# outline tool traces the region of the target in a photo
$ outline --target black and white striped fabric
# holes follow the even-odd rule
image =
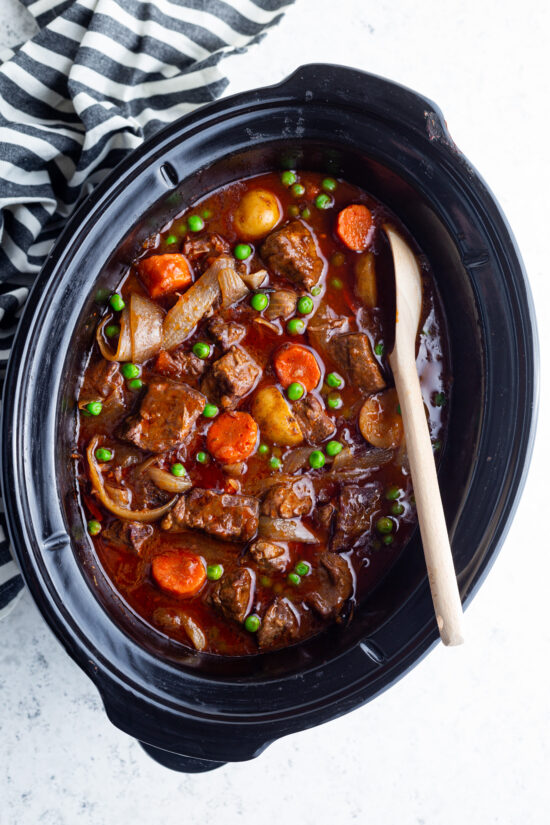
[[[15,50],[0,55],[4,61],[0,66],[0,380],[4,375],[15,327],[30,287],[64,221],[83,197],[130,151],[161,126],[220,95],[228,83],[217,65],[222,57],[257,42],[266,28],[276,24],[293,0],[53,0],[21,0],[35,18],[40,32]],[[0,617],[5,614],[24,585],[11,558],[3,512],[0,505]]]

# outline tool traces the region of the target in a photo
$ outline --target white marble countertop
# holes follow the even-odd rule
[[[514,523],[496,565],[466,614],[467,645],[459,649],[436,648],[415,670],[371,704],[330,724],[278,741],[254,762],[225,767],[212,774],[188,776],[171,773],[152,763],[135,742],[109,724],[94,687],[66,655],[47,628],[27,594],[0,627],[0,825],[111,825],[115,823],[261,823],[299,822],[305,825],[360,822],[381,825],[540,825],[549,821],[550,798],[549,689],[550,624],[548,620],[550,552],[542,517],[548,504],[546,464],[550,455],[549,390],[543,382],[539,434],[530,476]],[[548,265],[542,247],[547,238],[549,176],[548,153],[549,9],[538,0],[447,0],[379,0],[378,4],[357,0],[298,0],[281,25],[247,56],[232,56],[225,65],[233,92],[281,79],[302,62],[323,61],[354,65],[402,82],[439,102],[455,140],[487,180],[507,213],[527,265],[539,317],[543,370],[548,379],[550,291]],[[8,45],[33,30],[14,0],[1,0],[0,45]]]

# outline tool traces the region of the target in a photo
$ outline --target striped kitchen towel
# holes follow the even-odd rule
[[[129,152],[160,127],[201,105],[220,96],[228,82],[217,65],[222,57],[257,42],[266,28],[276,24],[292,0],[53,0],[21,0],[35,18],[40,32],[16,49],[0,56],[4,61],[0,66],[0,381],[3,376],[15,328],[30,287],[62,225],[82,198]],[[5,614],[24,585],[11,558],[4,516],[0,501],[0,617]]]

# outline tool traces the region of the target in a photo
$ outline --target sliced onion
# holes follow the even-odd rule
[[[394,454],[393,450],[389,449],[373,449],[366,452],[354,453],[348,448],[345,448],[333,459],[332,470],[352,469],[361,470],[369,469],[386,464],[391,460]]]
[[[231,258],[227,255],[221,255],[214,262],[194,284],[180,297],[175,305],[168,311],[163,324],[163,348],[169,351],[180,344],[190,335],[194,328],[220,297],[221,293],[218,279],[219,273],[231,263]]]
[[[235,304],[241,300],[249,293],[249,289],[242,279],[232,266],[228,266],[221,270],[218,276],[218,280],[222,297],[221,308],[225,309]]]
[[[281,328],[275,324],[263,318],[255,318],[254,323],[267,328],[271,331],[278,335],[282,334]]]
[[[106,343],[103,333],[104,327],[113,320],[112,314],[107,315],[99,324],[96,331],[96,339],[102,355],[107,361],[130,361],[132,357],[132,352],[130,328],[130,312],[126,306],[122,311],[119,322],[120,330],[118,339],[116,352],[113,352]]]
[[[199,626],[191,617],[186,614],[181,614],[181,622],[189,638],[193,645],[197,650],[201,651],[207,646],[206,637],[202,630]]]
[[[147,474],[149,477],[158,488],[165,491],[175,493],[184,493],[192,487],[192,483],[190,479],[186,474],[184,477],[176,477],[171,472],[155,467],[149,467]]]
[[[108,494],[105,488],[102,476],[100,472],[95,458],[95,454],[99,441],[99,436],[94,436],[91,440],[86,451],[88,462],[91,482],[102,504],[113,514],[122,519],[136,521],[149,522],[158,520],[170,510],[177,500],[177,496],[175,496],[163,506],[148,510],[134,510],[117,504]]]
[[[257,290],[264,282],[268,276],[267,270],[263,269],[258,271],[254,273],[245,273],[240,275],[241,278],[248,287],[252,290]]]
[[[164,316],[164,311],[154,301],[133,292],[130,299],[130,311],[131,355],[133,363],[142,364],[160,351],[162,341],[162,331]]]
[[[313,449],[309,446],[305,447],[300,447],[292,450],[283,458],[283,472],[292,474],[301,469],[309,465],[309,457]]]
[[[377,304],[377,291],[375,261],[373,252],[368,252],[361,255],[357,260],[355,265],[356,283],[356,291],[363,304],[370,308],[374,308]]]
[[[300,520],[292,519],[271,518],[263,515],[259,517],[258,535],[263,538],[275,540],[290,541],[294,541],[311,544],[318,544],[319,540],[303,524]]]
[[[286,319],[295,313],[298,297],[295,291],[283,289],[273,291],[270,295],[270,301],[265,313],[267,318],[271,320],[278,318]]]

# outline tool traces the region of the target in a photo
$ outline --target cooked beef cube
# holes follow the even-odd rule
[[[324,263],[318,251],[313,235],[304,223],[299,220],[294,220],[269,235],[264,242],[261,248],[261,256],[271,270],[277,275],[285,278],[307,289],[317,284],[323,272]]]
[[[210,490],[196,488],[179,498],[171,512],[165,517],[161,524],[162,529],[177,532],[187,529],[197,529],[229,541],[249,541],[257,532],[259,513],[259,501],[254,497],[214,492]]]
[[[331,525],[334,514],[336,509],[333,504],[329,503],[316,507],[314,513],[314,519],[316,525],[324,530],[329,530]]]
[[[260,647],[266,648],[290,642],[297,633],[299,626],[299,619],[286,599],[276,598],[268,608],[263,618],[257,637]]]
[[[111,403],[122,402],[124,397],[124,380],[118,363],[102,359],[92,367],[88,369],[83,387],[81,393],[81,398],[94,400],[101,398],[104,404],[110,405]]]
[[[320,564],[317,571],[319,580],[319,584],[316,590],[306,595],[305,600],[307,604],[313,608],[324,618],[329,618],[337,616],[346,600],[353,594],[353,576],[346,559],[337,553],[327,551],[321,554],[319,560]]]
[[[172,352],[162,351],[157,357],[154,368],[155,371],[162,374],[176,379],[195,378],[203,374],[207,366],[207,362],[199,358],[191,352],[181,350]]]
[[[126,545],[132,547],[139,555],[146,542],[154,535],[154,529],[152,525],[139,522],[123,521],[117,520],[102,532],[102,537],[110,543],[117,545]]]
[[[318,444],[324,441],[333,435],[336,430],[336,426],[334,422],[324,410],[321,403],[312,393],[308,393],[306,396],[295,403],[292,408],[305,438],[311,444]]]
[[[349,549],[357,537],[370,530],[371,519],[377,507],[381,493],[380,485],[376,482],[364,486],[348,485],[343,487],[339,493],[335,531],[331,544],[332,550]]]
[[[342,335],[335,335],[330,342],[330,350],[333,357],[347,374],[354,387],[367,392],[376,392],[386,386],[377,362],[373,354],[368,336],[363,333],[351,333]]]
[[[269,320],[273,320],[277,318],[281,318],[286,319],[295,313],[298,297],[295,292],[288,290],[276,290],[270,294],[270,302],[264,314]]]
[[[208,324],[207,329],[209,334],[215,342],[225,351],[240,342],[246,333],[246,328],[237,323],[225,321],[217,315]]]
[[[309,479],[298,480],[291,484],[276,485],[270,488],[262,502],[261,513],[272,518],[292,518],[297,516],[308,515],[311,511],[314,501],[314,494],[313,487]]]
[[[264,539],[257,539],[249,548],[248,552],[260,570],[265,573],[284,572],[289,562],[289,553],[286,548]]]
[[[227,241],[219,235],[214,233],[210,233],[199,237],[195,237],[185,241],[183,251],[186,256],[193,266],[196,273],[201,274],[207,269],[214,259],[225,253],[230,252],[230,246]]]
[[[250,570],[244,568],[222,578],[215,587],[210,597],[213,604],[227,618],[242,623],[247,615],[253,594],[253,577]]]
[[[235,406],[241,398],[248,394],[253,388],[261,372],[260,368],[249,356],[245,351],[233,345],[226,354],[214,362],[202,382],[201,387],[202,392],[207,396],[209,400],[225,409]]]
[[[164,452],[183,443],[190,432],[197,418],[204,408],[206,400],[199,392],[185,384],[168,379],[156,379],[149,384],[147,392],[141,404],[138,416],[129,419],[121,437],[132,442],[142,449],[157,453]]]

